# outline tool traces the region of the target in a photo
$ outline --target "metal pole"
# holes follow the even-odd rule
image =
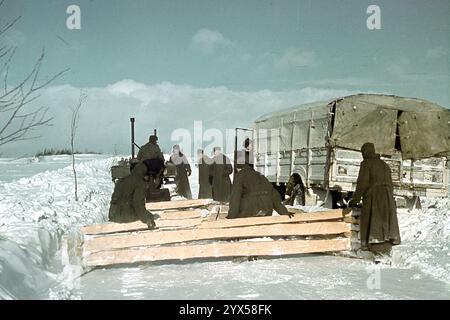
[[[309,126],[307,134],[307,156],[306,175],[306,185],[309,189],[310,185],[310,180],[311,154],[310,142],[311,132],[312,120],[310,120]]]
[[[238,130],[247,131],[252,131],[252,141],[253,139],[253,130],[245,128],[235,128],[235,138],[234,155],[234,162],[233,177],[234,179],[234,175],[237,171],[236,172],[237,156],[237,148],[238,134]],[[252,153],[253,155],[253,152]]]
[[[134,128],[135,118],[130,118],[131,126],[131,149],[132,159],[136,158],[135,157],[135,137]]]
[[[237,171],[236,169],[237,161],[237,147],[238,135],[237,137],[238,128],[236,128],[235,131],[235,138],[234,155],[234,160],[233,177],[234,180],[235,175]]]

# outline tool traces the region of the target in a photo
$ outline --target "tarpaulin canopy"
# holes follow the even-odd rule
[[[333,133],[330,141],[332,145],[345,148],[359,150],[364,143],[371,142],[375,145],[377,152],[387,155],[392,155],[395,151],[395,146],[397,119],[398,110],[385,108],[373,103],[362,101],[356,102],[350,99],[343,99],[336,104],[335,113],[335,117]]]
[[[327,102],[319,102],[308,104],[294,107],[277,112],[262,116],[255,121],[255,127],[258,145],[257,147],[259,152],[267,152],[264,150],[269,150],[273,151],[274,139],[278,139],[279,147],[278,151],[282,152],[305,148],[309,145],[307,140],[309,128],[311,125],[310,138],[310,147],[324,147],[326,143],[329,109]]]
[[[258,150],[268,150],[271,138],[279,144],[279,151],[289,151],[308,147],[308,133],[310,129],[309,148],[325,147],[328,138],[331,146],[359,150],[365,142],[374,142],[377,152],[386,155],[391,155],[400,150],[404,159],[418,159],[436,156],[450,156],[450,111],[434,103],[419,99],[386,95],[368,94],[358,94],[328,101],[301,105],[262,116],[255,121],[255,130],[260,131],[269,131],[265,138],[258,135]],[[277,134],[270,134],[270,130],[279,130]],[[327,137],[330,128],[331,137]],[[332,128],[328,127],[331,122]]]
[[[358,150],[366,142],[373,142],[378,153],[390,155],[396,151],[396,143],[397,134],[400,141],[400,150],[404,159],[421,159],[436,156],[450,156],[450,111],[434,103],[419,99],[370,94],[359,94],[336,100],[336,117],[331,141],[337,146]]]

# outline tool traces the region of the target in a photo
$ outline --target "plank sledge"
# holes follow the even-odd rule
[[[82,253],[85,266],[90,267],[160,261],[213,258],[225,257],[272,256],[292,255],[308,253],[347,251],[351,247],[352,223],[357,222],[345,215],[341,209],[304,213],[299,209],[291,219],[287,216],[252,217],[248,218],[228,219],[220,218],[216,220],[217,211],[210,206],[211,212],[201,208],[211,204],[211,200],[184,200],[164,203],[150,203],[152,212],[157,217],[155,221],[158,229],[149,231],[147,225],[141,222],[125,223],[108,223],[92,225],[82,228],[83,239],[82,243]]]

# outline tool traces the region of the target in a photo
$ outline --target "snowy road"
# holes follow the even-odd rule
[[[425,200],[423,210],[399,213],[399,219],[403,243],[395,248],[392,266],[383,265],[379,267],[366,261],[326,255],[306,255],[280,259],[261,259],[250,262],[219,261],[145,265],[128,268],[99,269],[90,272],[78,279],[81,270],[76,266],[68,265],[60,250],[61,235],[65,232],[75,232],[82,225],[105,220],[112,189],[109,168],[114,159],[103,156],[93,156],[78,163],[80,190],[80,202],[73,201],[73,188],[70,167],[60,167],[67,159],[56,160],[54,170],[50,171],[52,159],[47,164],[28,162],[28,176],[22,173],[20,178],[8,178],[8,172],[2,171],[4,182],[0,182],[0,298],[144,299],[360,299],[450,299],[450,199]],[[21,164],[7,162],[6,170],[17,165],[11,174],[16,177]],[[192,193],[196,195],[197,169],[191,177]]]
[[[85,299],[449,299],[449,285],[425,275],[419,271],[395,268],[377,268],[370,264],[343,257],[312,255],[306,255],[301,257],[277,259],[266,259],[241,263],[228,261],[216,262],[203,262],[180,264],[148,266],[93,271],[82,278],[80,294]],[[379,284],[371,279],[379,273]]]

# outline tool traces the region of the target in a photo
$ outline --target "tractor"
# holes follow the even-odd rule
[[[165,185],[173,183],[176,175],[176,169],[174,165],[166,161],[163,166],[163,169],[159,172],[152,170],[152,166],[148,160],[145,160],[148,170],[147,174],[145,178],[147,182],[146,202],[150,202],[171,201],[169,188],[164,188]],[[135,142],[134,126],[135,118],[130,118],[131,128],[131,158],[127,159],[122,158],[118,163],[118,164],[111,167],[111,174],[112,180],[115,184],[119,180],[124,178],[130,174],[135,166],[139,161],[135,156],[135,147],[140,148]],[[156,135],[156,128],[154,131],[154,135]]]

